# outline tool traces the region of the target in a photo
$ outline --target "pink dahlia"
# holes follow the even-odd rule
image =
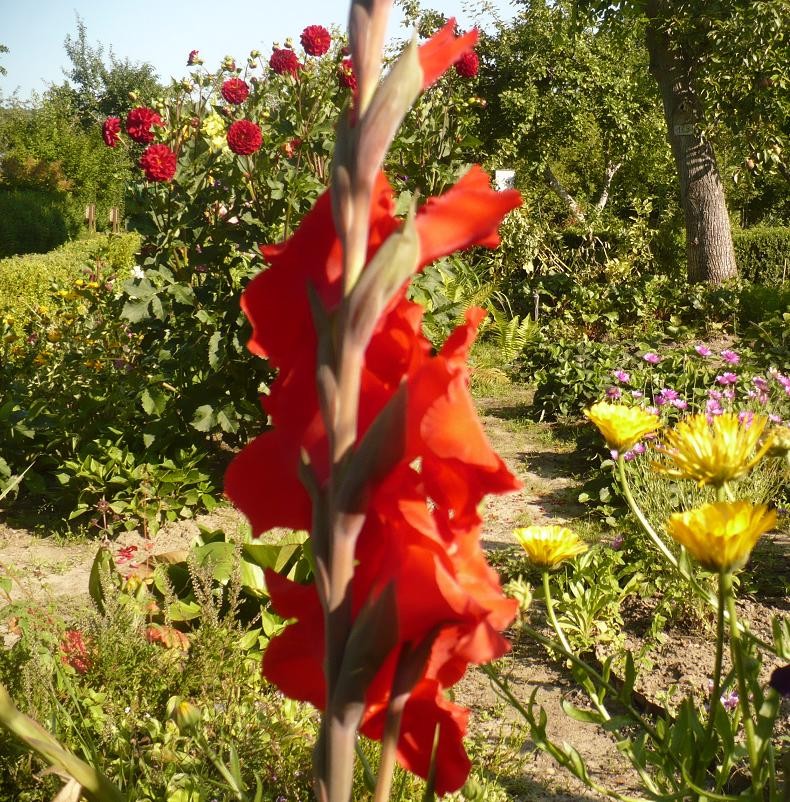
[[[471,79],[477,75],[479,68],[479,57],[475,52],[470,50],[463,54],[455,63],[454,67],[458,75],[464,78]]]
[[[235,122],[228,128],[227,139],[229,148],[235,153],[241,155],[250,155],[259,150],[262,144],[262,132],[258,125],[250,120],[243,119]]]
[[[239,78],[229,78],[222,84],[221,91],[222,97],[229,103],[236,105],[242,104],[249,97],[249,88],[246,82]]]
[[[146,144],[151,143],[154,137],[153,126],[161,126],[164,124],[162,119],[158,113],[149,107],[137,107],[130,110],[126,118],[125,124],[126,130],[130,138],[141,144]]]
[[[278,74],[289,74],[296,76],[300,67],[298,59],[294,51],[287,48],[283,49],[275,49],[272,54],[269,61],[269,65],[274,72]]]
[[[144,170],[146,177],[149,181],[164,182],[169,182],[175,174],[177,165],[177,156],[170,148],[163,144],[154,144],[145,149],[139,160],[139,167]]]
[[[303,48],[308,55],[315,56],[321,56],[327,53],[331,44],[331,37],[329,31],[324,27],[320,25],[310,25],[305,28],[302,33],[300,39]]]
[[[102,133],[103,139],[106,145],[111,148],[116,147],[120,140],[120,136],[119,136],[121,128],[120,119],[117,117],[111,116],[106,119],[102,127]]]

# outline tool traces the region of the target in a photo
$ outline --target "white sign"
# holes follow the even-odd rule
[[[497,191],[502,191],[515,188],[515,170],[509,169],[497,169],[494,174],[494,181]]]

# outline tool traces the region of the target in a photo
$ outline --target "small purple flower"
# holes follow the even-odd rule
[[[726,372],[721,374],[716,377],[716,382],[721,385],[732,385],[737,383],[738,379],[737,374],[730,372]]]
[[[695,346],[695,352],[702,357],[707,357],[711,356],[712,352],[710,348],[703,344],[699,344]]]
[[[632,461],[635,457],[636,455],[632,452],[634,451],[628,450],[630,451],[626,451],[623,457],[626,462],[628,462]]]
[[[617,461],[619,458],[619,452],[615,449],[611,449],[610,451],[610,455],[613,460]]]
[[[624,541],[624,537],[618,534],[611,539],[610,546],[613,550],[618,551],[623,547]]]
[[[723,694],[720,698],[721,703],[726,711],[731,712],[737,708],[739,703],[739,697],[737,691],[733,690],[728,693]]]
[[[767,392],[769,388],[768,381],[764,377],[760,376],[755,376],[752,378],[752,382],[759,391],[763,392]]]
[[[611,400],[616,400],[621,398],[622,393],[619,387],[612,386],[607,389],[606,394],[607,398]]]
[[[712,398],[707,401],[706,407],[706,412],[711,416],[721,415],[723,413],[723,409],[718,399]]]
[[[741,410],[738,415],[738,422],[746,428],[748,429],[751,425],[753,421],[754,415],[752,411],[746,410]]]
[[[654,400],[657,406],[663,406],[664,404],[673,402],[679,398],[679,393],[673,389],[669,388],[663,388],[658,394]]]
[[[646,446],[642,442],[638,442],[632,447],[631,451],[636,455],[640,455],[644,454],[646,450]]]
[[[644,397],[644,393],[638,390],[634,390],[632,391],[631,392],[631,396],[636,399],[639,399]]]
[[[630,375],[626,370],[618,369],[613,371],[613,375],[617,381],[626,384],[630,382]]]
[[[782,420],[781,416],[772,413],[768,415],[768,417],[769,421],[776,424],[781,424]]]
[[[660,411],[657,406],[647,406],[644,410],[650,414],[656,415],[659,415]]]
[[[714,388],[708,389],[708,394],[709,398],[716,400],[721,400],[722,396],[722,393]]]
[[[731,388],[728,388],[723,391],[722,396],[723,394],[724,399],[731,401],[735,399],[735,394],[736,396],[735,390]]]
[[[646,362],[652,365],[656,365],[660,362],[662,358],[657,353],[653,352],[648,352],[643,355],[642,359]]]
[[[723,359],[729,364],[733,365],[737,365],[740,361],[740,356],[734,351],[729,349],[725,349],[720,354]]]
[[[688,402],[684,399],[678,398],[671,401],[672,406],[679,410],[683,411],[688,408]]]

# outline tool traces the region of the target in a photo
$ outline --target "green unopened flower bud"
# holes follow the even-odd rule
[[[293,49],[294,45],[294,41],[293,38],[289,37],[285,39],[285,46],[290,49]]]
[[[182,733],[193,730],[200,723],[202,716],[200,709],[188,701],[179,696],[172,696],[168,701],[166,710],[168,715],[176,724]]]
[[[194,87],[193,83],[188,79],[184,79],[181,83],[181,88],[186,92],[191,92]]]
[[[137,102],[139,98],[139,93],[135,91],[129,91],[128,96],[129,100],[133,102]]]
[[[253,49],[250,53],[250,59],[257,59],[261,57],[261,53],[258,49]]]

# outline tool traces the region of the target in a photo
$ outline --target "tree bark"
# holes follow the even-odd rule
[[[677,169],[682,209],[684,213],[686,233],[687,273],[689,282],[705,282],[719,284],[738,275],[724,191],[711,143],[702,136],[699,125],[701,117],[698,103],[691,84],[690,75],[693,65],[693,54],[681,54],[672,49],[661,23],[667,13],[667,0],[647,0],[648,27],[646,37],[651,73],[657,82],[661,94],[668,136]]]
[[[584,223],[586,219],[584,212],[574,198],[562,184],[552,171],[550,166],[547,162],[544,168],[544,179],[550,188],[564,201],[573,217],[575,222]]]
[[[623,164],[619,162],[614,163],[609,162],[605,169],[604,178],[600,193],[598,198],[594,205],[594,209],[600,213],[605,207],[608,201],[612,180]]]

